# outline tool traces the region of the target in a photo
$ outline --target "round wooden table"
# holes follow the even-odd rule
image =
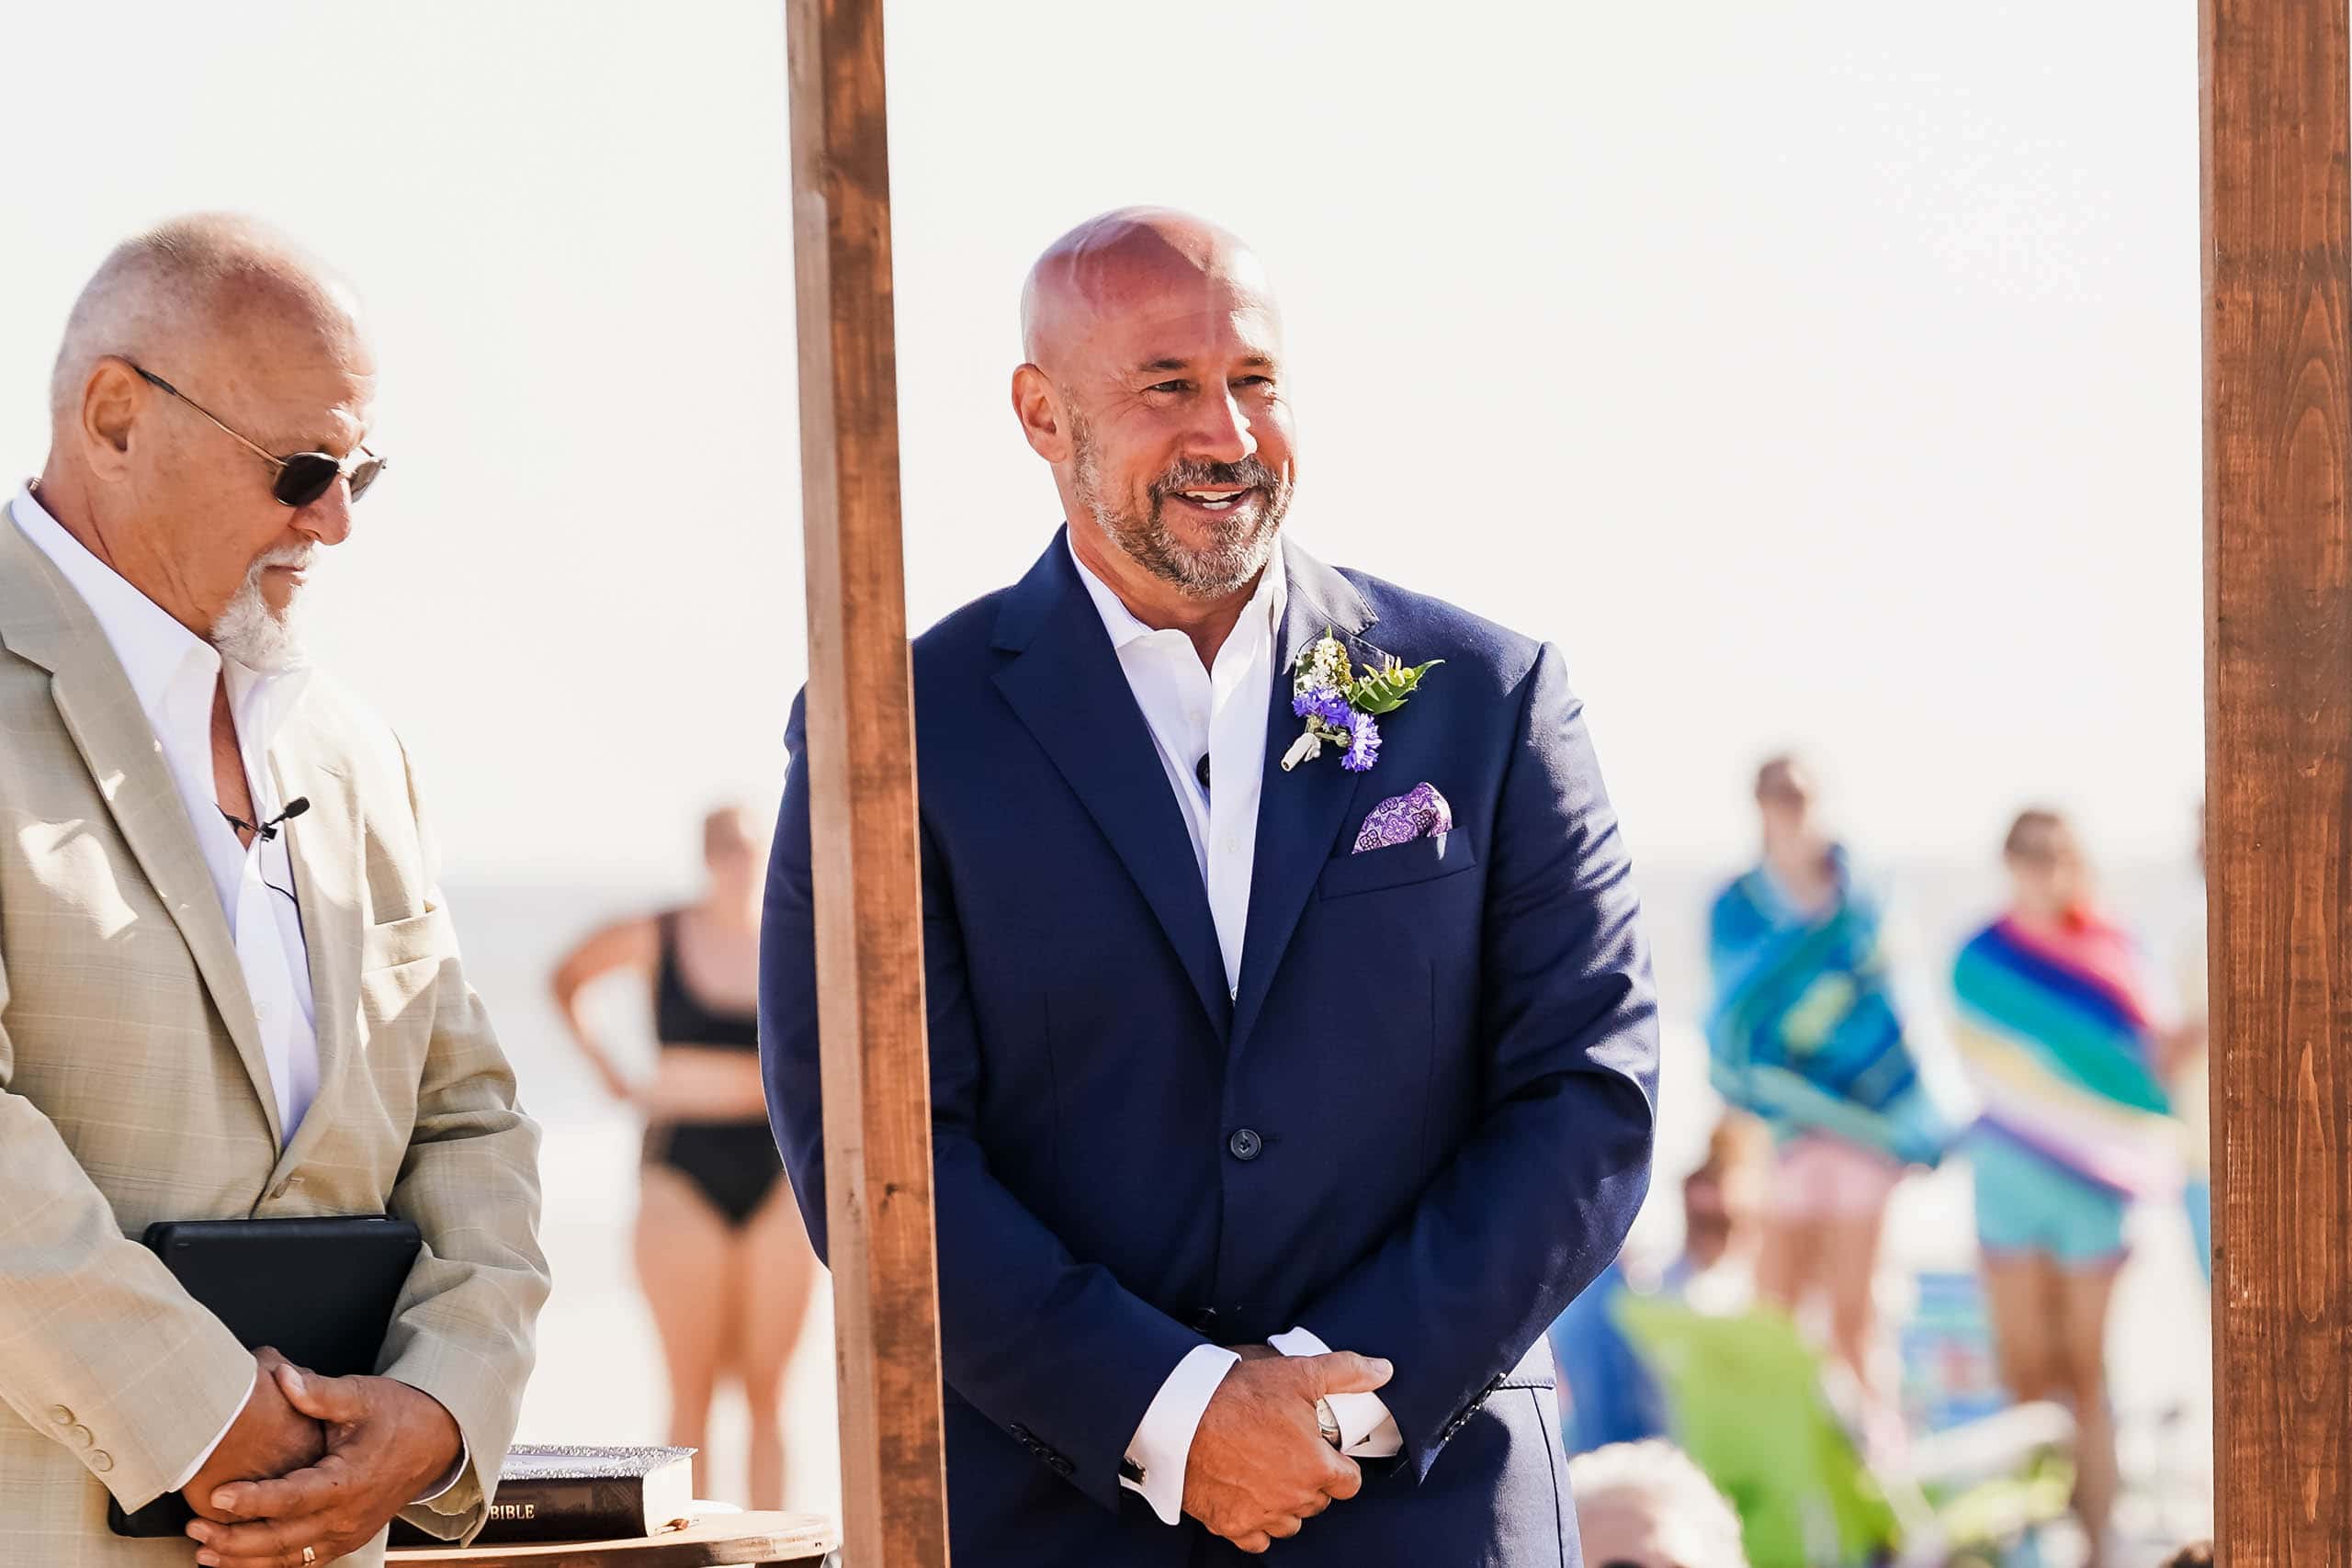
[[[796,1568],[839,1568],[840,1529],[831,1518],[812,1514],[762,1512],[707,1516],[681,1529],[652,1537],[623,1540],[399,1549],[388,1552],[387,1562],[399,1568],[718,1568],[722,1565],[792,1565]]]

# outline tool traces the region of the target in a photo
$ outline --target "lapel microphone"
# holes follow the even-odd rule
[[[240,818],[223,808],[216,807],[232,827],[253,834],[261,841],[274,840],[285,823],[306,813],[311,804],[306,797],[296,797],[278,814],[265,823],[255,824]]]

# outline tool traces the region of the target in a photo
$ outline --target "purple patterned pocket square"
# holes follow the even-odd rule
[[[1430,784],[1423,781],[1403,795],[1385,799],[1367,815],[1351,852],[1358,853],[1403,844],[1422,838],[1442,835],[1452,830],[1453,821],[1450,807],[1444,797]]]

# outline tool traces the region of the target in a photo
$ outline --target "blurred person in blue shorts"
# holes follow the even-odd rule
[[[2113,1282],[2125,1255],[2125,1219],[2132,1200],[2178,1192],[2177,1134],[2159,1070],[2176,1032],[2166,997],[2132,939],[2097,908],[2089,867],[2069,822],[2056,812],[2033,808],[2017,817],[2003,848],[2013,887],[2009,908],[1964,945],[1953,968],[1960,1044],[1985,1100],[1984,1116],[1969,1141],[1980,1243],[1998,1357],[2008,1389],[2020,1401],[2054,1399],[2072,1405],[2077,1425],[2075,1508],[2088,1540],[2091,1568],[2109,1561],[2109,1520],[2119,1483],[2103,1359]]]

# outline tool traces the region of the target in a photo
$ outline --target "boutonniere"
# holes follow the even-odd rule
[[[1377,717],[1395,711],[1414,693],[1421,677],[1443,660],[1409,667],[1388,656],[1378,670],[1365,665],[1361,675],[1352,675],[1346,648],[1329,630],[1300,654],[1294,677],[1294,713],[1306,721],[1305,730],[1285,754],[1280,766],[1286,772],[1318,756],[1326,740],[1345,749],[1340,763],[1347,772],[1367,772],[1374,765],[1381,741]]]

